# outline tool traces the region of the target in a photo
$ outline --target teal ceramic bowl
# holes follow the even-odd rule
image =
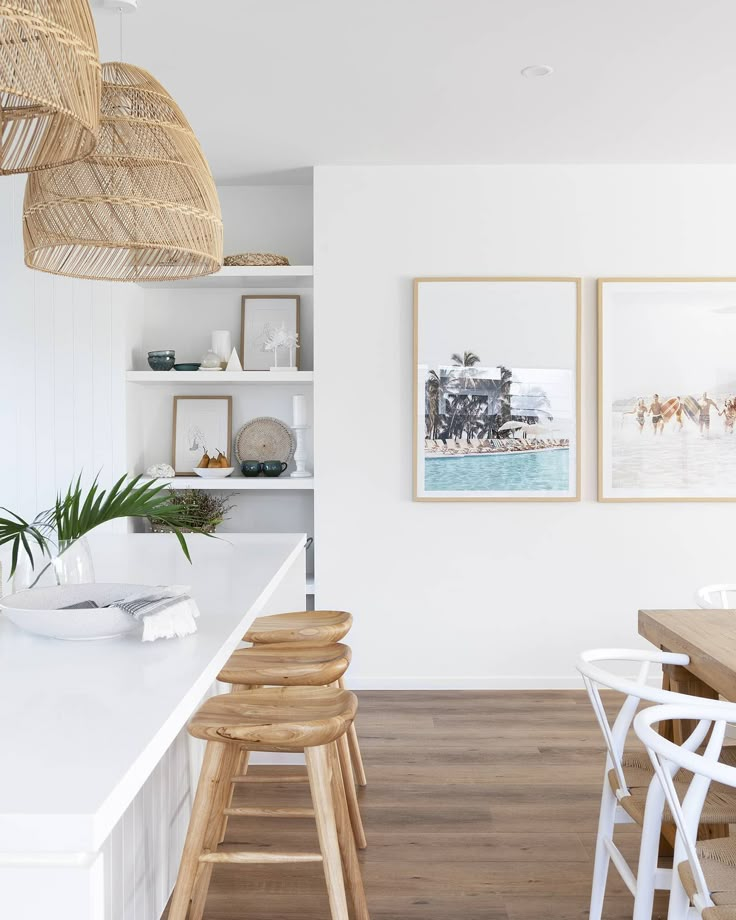
[[[175,371],[185,372],[198,371],[200,367],[200,363],[181,363],[173,365]]]
[[[169,371],[174,366],[175,360],[175,350],[162,350],[160,351],[152,351],[148,353],[148,363],[152,370],[157,371]]]

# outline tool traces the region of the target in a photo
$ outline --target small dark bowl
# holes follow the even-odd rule
[[[148,363],[152,370],[157,371],[167,371],[171,370],[175,362],[175,351],[171,350],[153,351],[148,353]]]
[[[174,365],[174,371],[187,372],[198,371],[200,367],[200,363],[179,363]]]

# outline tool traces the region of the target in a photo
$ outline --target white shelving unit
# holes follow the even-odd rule
[[[128,467],[131,473],[141,473],[153,463],[171,462],[172,408],[174,395],[195,395],[204,391],[233,397],[233,438],[241,425],[255,416],[275,416],[290,424],[292,394],[301,392],[307,396],[307,404],[313,407],[313,266],[307,265],[268,267],[225,267],[212,276],[180,282],[139,283],[143,306],[128,328],[133,366],[126,372],[127,400],[127,441]],[[230,329],[233,343],[239,350],[241,295],[252,293],[301,295],[301,362],[308,370],[292,371],[155,372],[145,365],[148,350],[175,348],[178,362],[197,361],[207,349],[212,329]],[[291,478],[292,465],[279,478],[243,477],[237,469],[229,479],[203,479],[194,475],[156,481],[173,490],[193,489],[231,494],[233,509],[221,532],[236,531],[305,532],[311,536],[314,531],[315,478]],[[316,591],[311,550],[308,556],[307,604],[313,604]],[[307,437],[308,469],[314,469],[311,430]]]
[[[297,265],[295,266],[249,267],[223,267],[216,273],[205,277],[175,282],[169,281],[140,283],[141,288],[152,290],[159,289],[181,289],[201,288],[206,289],[223,288],[257,289],[268,288],[303,288],[313,286],[313,265]]]
[[[296,385],[313,383],[313,371],[243,371],[239,372],[217,371],[172,371],[128,371],[126,376],[127,382],[139,384],[177,385],[190,384],[210,384],[214,385],[233,384],[239,385],[260,384],[287,384]]]
[[[164,485],[171,489],[194,489],[208,491],[314,491],[314,478],[292,478],[285,473],[279,477],[269,478],[264,476],[249,478],[233,474],[231,477],[219,479],[206,479],[196,476],[178,476],[172,479],[160,479],[155,481],[159,484]]]

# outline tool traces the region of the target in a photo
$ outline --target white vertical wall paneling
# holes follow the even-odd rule
[[[136,286],[73,280],[31,271],[23,264],[22,211],[25,177],[4,177],[0,185],[0,292],[0,425],[5,447],[0,453],[0,503],[29,517],[47,506],[78,472],[83,471],[87,480],[99,470],[104,484],[127,469],[124,372],[127,367],[126,336],[127,311],[132,310],[136,323],[141,321],[142,290]]]

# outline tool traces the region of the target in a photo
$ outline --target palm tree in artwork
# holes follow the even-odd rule
[[[426,437],[433,439],[438,437],[438,429],[440,417],[440,396],[442,388],[441,379],[435,370],[429,370],[425,385]]]
[[[498,435],[499,428],[506,422],[510,420],[511,413],[510,398],[510,387],[512,379],[512,371],[502,365],[499,369],[499,378],[484,381],[488,397],[487,414],[485,427],[480,432],[480,437],[494,437]]]
[[[472,369],[480,362],[479,356],[471,351],[466,351],[461,355],[457,353],[452,354],[451,359],[457,370],[453,370],[452,375],[461,387],[470,388],[475,387],[475,374]]]
[[[551,421],[553,416],[550,410],[551,404],[546,391],[541,387],[534,385],[521,386],[519,393],[515,397],[516,404],[513,408],[513,417],[522,418],[529,423],[537,423],[544,417],[546,421]]]

